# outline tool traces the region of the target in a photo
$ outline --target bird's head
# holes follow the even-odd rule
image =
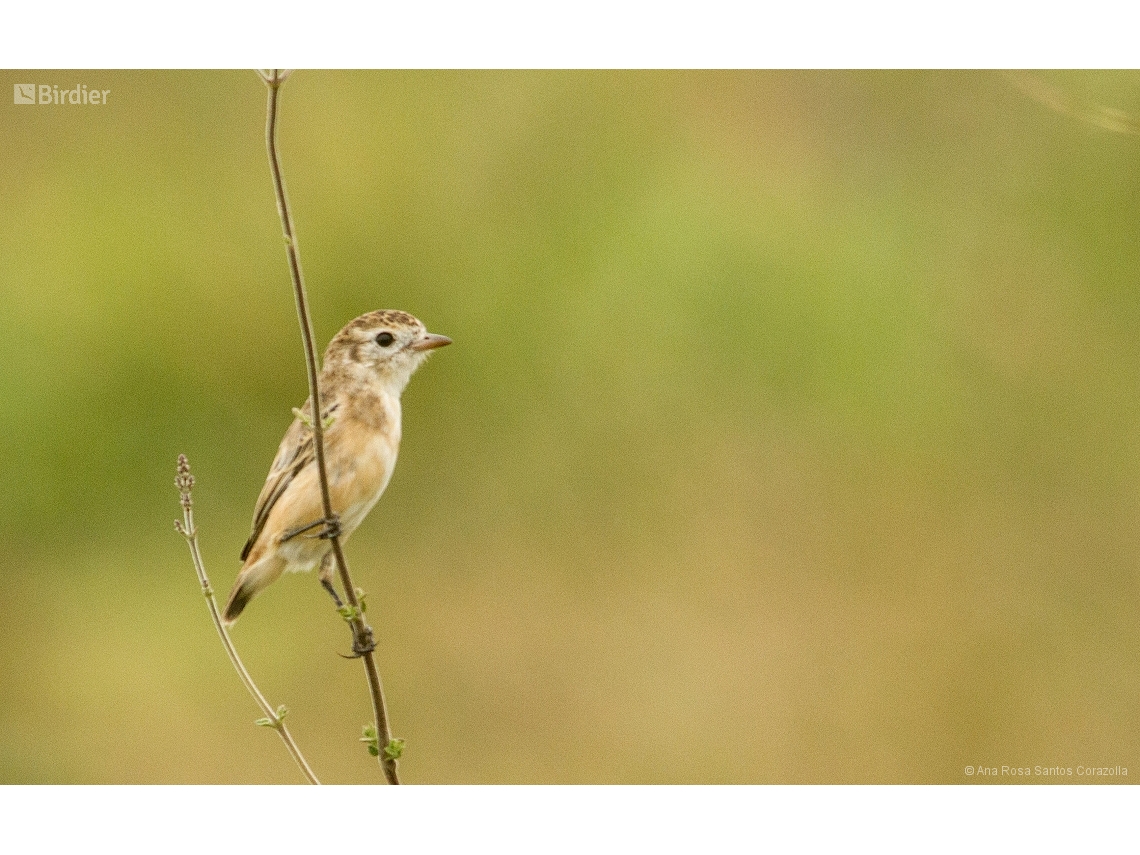
[[[451,343],[451,339],[445,336],[429,333],[422,322],[406,312],[395,310],[377,310],[358,317],[341,329],[330,343],[325,356],[324,371],[369,384],[380,382],[389,393],[399,396],[415,371],[433,350]]]

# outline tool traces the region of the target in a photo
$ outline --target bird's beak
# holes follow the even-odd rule
[[[423,337],[410,345],[411,349],[417,351],[426,351],[442,347],[451,344],[452,340],[446,336],[428,333]]]

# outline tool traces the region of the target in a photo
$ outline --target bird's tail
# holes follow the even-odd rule
[[[252,598],[263,589],[280,577],[284,569],[284,561],[271,557],[266,557],[255,563],[244,567],[236,579],[223,613],[223,623],[228,627],[234,623]]]

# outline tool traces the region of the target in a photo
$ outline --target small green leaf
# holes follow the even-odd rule
[[[285,705],[281,705],[277,708],[276,715],[279,722],[288,714],[289,710]]]
[[[366,743],[369,754],[374,757],[379,756],[378,737],[375,725],[369,724],[362,727],[363,736],[359,741]]]
[[[344,620],[351,623],[360,615],[360,611],[350,604],[346,604],[337,610]]]
[[[404,739],[393,738],[384,749],[384,753],[385,759],[393,761],[399,759],[402,755],[404,749],[405,743]]]
[[[275,728],[278,726],[278,721],[274,719],[268,718],[260,718],[255,721],[255,725],[259,726]]]

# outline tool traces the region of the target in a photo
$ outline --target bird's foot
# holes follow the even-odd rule
[[[309,537],[314,537],[318,539],[332,539],[341,537],[342,531],[339,516],[335,512],[332,516],[321,521],[325,525],[322,530],[313,535],[309,535]]]
[[[339,517],[336,513],[330,517],[319,519],[305,525],[288,530],[279,537],[279,542],[283,543],[300,535],[304,535],[308,538],[326,539],[337,538],[341,536],[341,527]],[[318,532],[313,534],[305,534],[305,533],[322,526],[324,527]]]
[[[376,646],[372,629],[366,625],[359,631],[353,626],[354,641],[353,639],[353,653],[350,657],[341,653],[342,658],[350,659],[359,658],[375,650]]]

